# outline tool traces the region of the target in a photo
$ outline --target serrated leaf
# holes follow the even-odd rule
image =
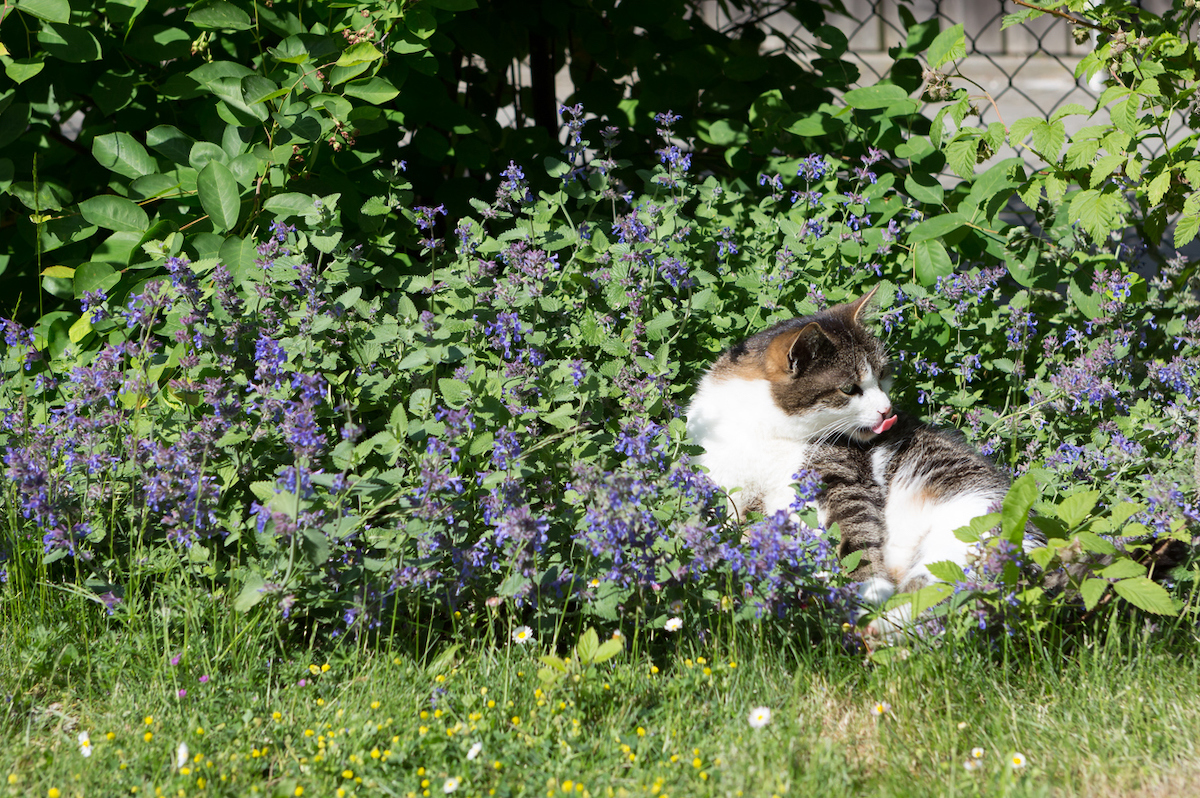
[[[1100,492],[1095,490],[1085,490],[1074,493],[1062,500],[1055,509],[1055,515],[1066,524],[1069,529],[1079,525],[1092,512],[1100,497]]]
[[[1122,558],[1105,567],[1099,571],[1097,575],[1103,578],[1110,579],[1122,579],[1141,576],[1145,576],[1147,572],[1147,568],[1142,564],[1130,559]]]
[[[943,561],[930,564],[927,567],[930,573],[936,578],[944,582],[953,583],[966,581],[966,577],[965,573],[960,565],[951,561]]]
[[[1159,584],[1144,576],[1139,576],[1119,581],[1113,584],[1114,591],[1127,601],[1140,609],[1151,613],[1165,615],[1175,615],[1177,611],[1175,604],[1166,590]]]
[[[1080,593],[1087,610],[1093,610],[1110,584],[1105,579],[1092,578],[1084,581],[1080,589]]]
[[[960,23],[940,32],[931,43],[927,53],[930,68],[937,69],[948,62],[964,58],[966,54],[964,26]]]
[[[1093,162],[1090,178],[1090,184],[1094,189],[1107,178],[1120,166],[1125,163],[1127,159],[1125,155],[1116,154],[1118,155],[1109,154],[1100,157]]]
[[[592,661],[594,663],[600,663],[609,660],[622,652],[624,645],[624,638],[611,638],[599,646],[594,655]]]
[[[969,178],[974,175],[978,154],[978,135],[956,138],[947,145],[945,151],[947,162],[956,174],[965,179]]]
[[[1098,554],[1112,555],[1118,553],[1117,549],[1108,541],[1091,532],[1082,531],[1075,534],[1075,539],[1079,540],[1086,551]]]
[[[847,573],[853,572],[858,566],[865,553],[860,549],[849,553],[842,559],[840,564],[843,571]]]
[[[1147,196],[1151,206],[1156,206],[1160,204],[1170,187],[1172,179],[1172,174],[1169,168],[1154,177],[1147,186]]]
[[[1177,222],[1174,231],[1173,238],[1174,246],[1178,248],[1182,247],[1195,239],[1200,228],[1200,214],[1195,215],[1181,216]]]
[[[1117,223],[1124,201],[1120,195],[1110,186],[1106,186],[1104,190],[1088,189],[1080,192],[1072,199],[1068,214],[1069,221],[1079,222],[1093,240],[1099,242],[1104,241]]]
[[[251,574],[246,577],[241,590],[233,605],[234,610],[241,612],[246,612],[262,600],[264,596],[265,581],[261,575]]]
[[[1015,545],[1022,545],[1029,512],[1039,495],[1038,488],[1033,476],[1027,473],[1015,481],[1004,498],[1001,511],[1002,538]]]
[[[1066,139],[1065,127],[1061,121],[1049,122],[1042,121],[1033,127],[1031,134],[1033,147],[1048,163],[1058,162],[1059,154]]]
[[[576,654],[581,663],[590,663],[599,647],[599,641],[598,636],[594,628],[590,628],[583,633],[576,646]]]
[[[236,226],[240,212],[240,205],[238,185],[228,167],[213,159],[202,169],[197,180],[197,188],[201,205],[218,232],[227,232]]]

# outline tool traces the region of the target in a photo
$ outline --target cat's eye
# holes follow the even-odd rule
[[[847,396],[852,396],[862,394],[862,389],[856,382],[838,387],[838,391]]]

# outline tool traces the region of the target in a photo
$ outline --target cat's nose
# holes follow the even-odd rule
[[[886,419],[893,414],[893,408],[889,405],[888,407],[881,411],[881,418]]]

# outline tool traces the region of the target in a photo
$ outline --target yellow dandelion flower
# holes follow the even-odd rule
[[[370,706],[372,708],[371,709],[375,710],[379,709],[381,705],[380,701],[377,700],[372,702]]]
[[[310,664],[309,669],[310,673],[314,675],[318,675],[321,671],[320,667],[315,664]]]
[[[322,673],[328,672],[329,671],[331,666],[327,663],[326,663],[322,665],[320,669]]]
[[[298,797],[303,795],[304,791],[304,787],[297,785],[294,791],[294,795]]]
[[[53,788],[53,787],[48,790],[47,794],[47,798],[60,798],[61,793],[58,788]]]
[[[146,731],[143,736],[144,741],[148,743],[152,740],[153,736],[152,732]]]

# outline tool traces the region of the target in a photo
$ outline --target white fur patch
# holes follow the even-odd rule
[[[920,481],[897,479],[892,484],[885,508],[885,521],[888,533],[884,556],[884,565],[902,589],[909,579],[922,576],[932,578],[927,565],[943,561],[951,561],[966,566],[969,545],[953,536],[954,531],[970,523],[973,518],[988,513],[994,501],[994,495],[978,493],[961,494],[942,500],[931,497]]]
[[[803,467],[809,452],[808,440],[813,430],[806,417],[789,416],[774,403],[769,380],[715,379],[704,377],[687,413],[689,431],[693,440],[705,450],[697,462],[708,469],[710,478],[726,490],[741,489],[741,496],[734,492],[731,499],[740,517],[744,517],[743,508],[756,498],[761,499],[764,513],[770,513],[790,507],[795,498],[792,476]]]

